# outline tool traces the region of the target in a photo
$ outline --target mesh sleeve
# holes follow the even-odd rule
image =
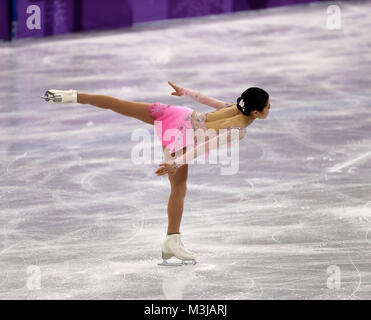
[[[181,95],[184,95],[189,97],[201,103],[212,107],[216,109],[219,109],[233,105],[233,103],[230,103],[215,99],[207,96],[197,91],[192,90],[187,88],[181,88],[180,91],[181,91]]]

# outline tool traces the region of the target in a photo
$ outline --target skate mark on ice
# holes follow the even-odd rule
[[[18,242],[6,248],[1,251],[0,252],[0,256],[4,254],[10,250],[15,247],[19,244],[23,242],[24,241],[19,241],[21,242]]]
[[[61,196],[55,192],[52,193],[53,204],[55,208],[56,209],[60,209],[64,211],[70,210],[74,210],[77,209],[73,206],[69,204],[64,200],[63,200]]]
[[[280,233],[285,232],[287,232],[293,230],[299,230],[301,229],[302,231],[303,227],[301,226],[290,226],[286,227],[273,233],[271,237],[273,241],[278,242],[279,242],[276,238],[275,236]]]
[[[248,292],[240,292],[240,293],[236,295],[231,297],[230,300],[235,300],[248,299],[251,294],[252,296],[255,292],[255,290],[258,290],[259,292],[258,296],[254,296],[254,299],[258,299],[259,298],[263,295],[263,291],[262,289],[257,287],[256,284],[255,280],[253,278],[249,278],[246,280],[249,280],[251,282],[249,286],[244,290]],[[255,289],[254,291],[251,289]]]
[[[225,194],[227,193],[230,194],[236,194],[241,192],[241,188],[235,188],[232,186],[228,186],[228,188],[225,188],[225,186],[219,187],[216,185],[203,184],[193,183],[188,182],[187,184],[189,190],[199,190],[203,191],[207,190],[210,192],[217,192]]]
[[[13,160],[7,165],[6,170],[7,173],[11,173],[9,169],[11,165],[12,165],[17,161],[27,156],[28,152],[25,152],[24,154],[17,157]]]
[[[92,180],[98,176],[101,175],[107,174],[108,173],[104,170],[95,169],[91,172],[90,172],[84,176],[82,178],[80,182],[81,185],[83,189],[90,191],[96,189],[94,190],[98,190],[96,187],[92,186]]]
[[[144,219],[144,214],[142,209],[140,209],[142,212],[142,216],[139,222],[141,226],[137,227],[133,224],[132,225],[136,230],[132,236],[122,242],[117,242],[116,245],[121,246],[128,244],[131,241],[140,233],[141,233],[144,227],[145,217]],[[123,254],[112,254],[103,258],[96,259],[96,261],[106,261],[111,259],[123,256]],[[137,207],[135,206],[134,206],[135,208]]]
[[[349,255],[349,259],[352,264],[353,265],[357,272],[359,277],[359,281],[357,286],[350,296],[347,298],[352,299],[355,293],[359,291],[362,281],[361,274],[356,266],[353,262],[351,258],[350,257]]]
[[[355,163],[367,158],[368,157],[371,155],[371,151],[368,152],[356,158],[351,160],[344,163],[338,164],[328,169],[328,172],[341,172],[341,170],[347,167],[351,166]]]
[[[289,226],[273,233],[271,237],[273,241],[277,242],[278,243],[281,241],[277,240],[276,235],[280,233],[294,231],[294,232],[298,231],[302,233],[303,234],[309,233],[310,238],[313,239],[317,240],[321,240],[320,246],[322,246],[326,244],[329,240],[328,238],[320,237],[313,232],[315,230],[321,230],[321,227],[312,227],[300,225],[298,226]],[[311,243],[311,241],[308,242]]]
[[[251,190],[254,191],[255,189],[255,187],[253,183],[248,179],[244,179],[246,183],[247,182],[251,187]]]
[[[371,230],[371,229],[368,229],[366,233],[365,238],[367,243],[370,243],[368,239],[368,235]],[[371,205],[371,201],[369,201],[363,206],[366,208],[370,206]],[[363,217],[367,222],[371,223],[371,222],[367,217]]]
[[[278,242],[279,242],[275,237],[275,235],[281,232],[286,231],[284,230],[279,230],[275,232],[274,232],[271,237],[273,241]]]

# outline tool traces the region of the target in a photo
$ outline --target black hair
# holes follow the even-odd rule
[[[256,87],[250,87],[242,93],[242,95],[238,98],[237,99],[237,107],[244,115],[249,116],[251,112],[256,110],[260,112],[264,111],[263,110],[266,106],[269,98],[269,94],[264,90],[260,88]],[[240,105],[240,101],[241,102],[242,105]],[[242,104],[241,100],[243,100]]]

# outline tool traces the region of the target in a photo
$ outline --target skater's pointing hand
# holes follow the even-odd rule
[[[172,92],[171,95],[180,96],[182,96],[181,89],[182,88],[178,86],[169,81],[168,80],[169,85],[176,91],[174,92]]]

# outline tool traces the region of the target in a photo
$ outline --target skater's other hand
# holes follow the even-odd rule
[[[157,169],[155,173],[159,176],[161,176],[167,173],[170,175],[176,174],[175,173],[177,169],[174,166],[174,165],[166,163],[162,163],[161,165],[160,163],[160,168]]]
[[[182,96],[181,87],[178,86],[169,81],[168,82],[170,86],[172,86],[175,91],[176,92],[172,92],[171,95],[180,96]]]

